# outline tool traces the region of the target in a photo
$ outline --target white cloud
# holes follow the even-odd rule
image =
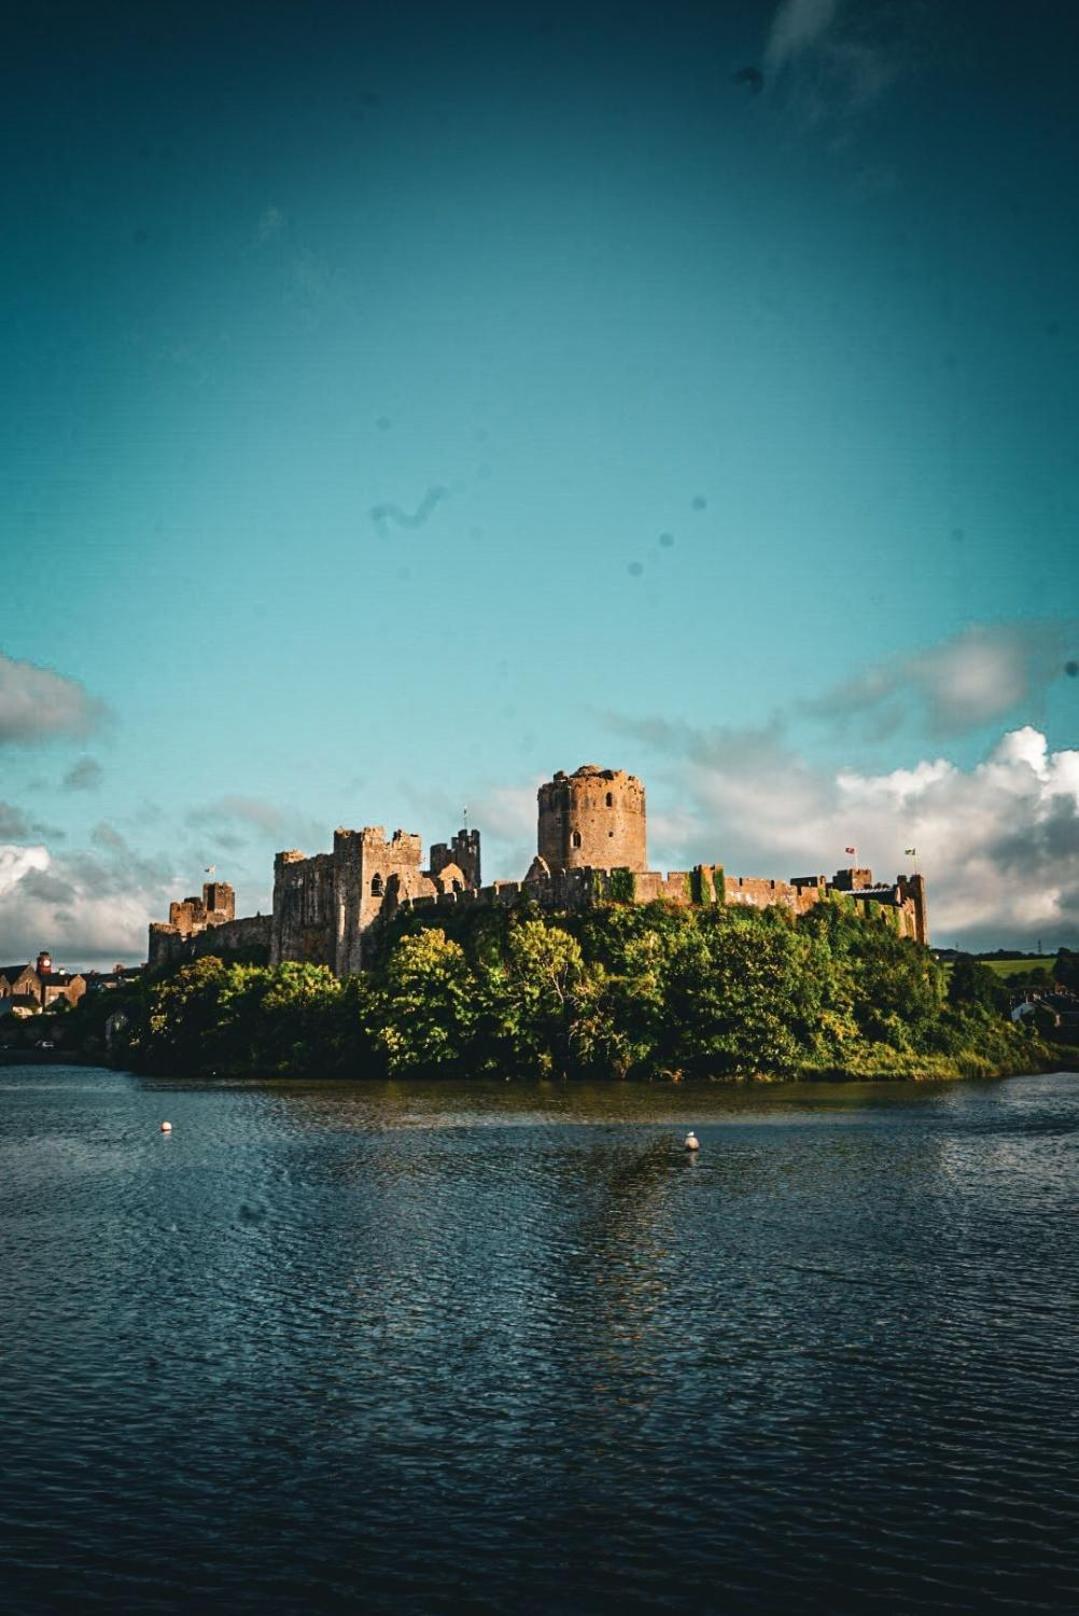
[[[937,736],[952,736],[1002,719],[1039,701],[1048,685],[1065,672],[1067,658],[1079,635],[1079,625],[1067,619],[1042,619],[999,624],[975,624],[934,647],[896,657],[862,672],[801,706],[801,713],[857,728],[875,739],[885,738],[913,719],[921,721]]]
[[[936,942],[978,947],[1075,944],[1079,937],[1079,750],[1050,751],[1044,735],[1030,725],[1005,734],[979,764],[966,770],[945,757],[925,758],[912,767],[883,772],[818,769],[779,742],[759,740],[723,758],[712,737],[683,731],[669,767],[670,783],[684,806],[674,818],[653,817],[650,826],[651,860],[657,868],[683,867],[697,861],[720,861],[734,874],[783,877],[832,871],[846,862],[844,848],[856,845],[859,859],[886,880],[915,863],[928,879],[931,931]],[[917,848],[916,861],[904,856],[907,847]]]
[[[42,871],[48,868],[50,860],[47,849],[42,846],[24,846],[0,845],[0,905],[13,892],[25,875],[35,870]]]
[[[58,963],[75,967],[140,961],[146,958],[147,926],[151,919],[166,918],[169,899],[181,895],[179,883],[171,877],[166,867],[137,857],[108,825],[100,825],[93,834],[98,853],[56,856],[44,845],[0,845],[0,955],[11,960],[32,958],[44,947]]]
[[[537,790],[543,777],[538,775],[531,783],[520,786],[494,788],[470,804],[470,821],[480,828],[482,841],[482,876],[485,883],[497,879],[521,880],[528,868],[536,851],[537,821]]]
[[[89,694],[81,684],[50,669],[25,661],[13,659],[0,652],[0,743],[24,743],[60,737],[83,736],[98,726],[104,714],[103,705]]]

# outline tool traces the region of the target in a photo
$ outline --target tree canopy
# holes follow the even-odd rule
[[[435,917],[405,912],[385,930],[375,970],[340,982],[324,967],[292,963],[269,969],[205,958],[148,983],[129,1017],[127,1054],[132,1063],[154,1070],[232,1073],[455,1077],[492,1074],[570,1078],[729,1078],[823,1075],[914,1075],[921,1071],[1021,1069],[1031,1036],[1006,1022],[993,974],[971,961],[957,960],[949,977],[927,949],[831,900],[795,920],[779,909],[610,904],[578,914],[542,915],[533,908]]]

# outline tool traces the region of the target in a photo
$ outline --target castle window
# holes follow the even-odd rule
[[[578,849],[581,845],[582,840],[580,832],[575,830],[571,835],[571,846]]]
[[[372,897],[379,897],[383,895],[383,879],[380,874],[376,874],[372,877],[370,889]]]
[[[611,792],[606,792],[606,805],[608,808],[612,808],[614,804],[613,795]]]

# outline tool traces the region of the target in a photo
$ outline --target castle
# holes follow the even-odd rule
[[[464,827],[447,843],[433,844],[424,870],[421,837],[397,829],[388,839],[382,826],[336,830],[332,852],[308,856],[297,850],[279,852],[274,861],[273,915],[236,918],[233,888],[216,880],[203,886],[202,895],[171,904],[168,922],[149,925],[149,960],[151,967],[207,954],[238,955],[265,962],[301,961],[326,965],[340,978],[363,970],[370,962],[373,928],[402,908],[453,910],[464,904],[512,906],[527,899],[548,910],[576,910],[604,901],[646,903],[661,899],[681,905],[778,905],[797,916],[831,893],[843,894],[860,913],[891,924],[900,934],[928,943],[925,883],[921,874],[899,875],[893,884],[875,883],[869,868],[840,869],[830,880],[823,875],[798,876],[788,881],[728,875],[720,864],[663,874],[648,868],[645,790],[636,776],[587,763],[570,775],[560,771],[538,791],[537,853],[522,881],[481,884],[480,832]]]

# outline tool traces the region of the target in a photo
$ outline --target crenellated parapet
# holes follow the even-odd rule
[[[602,769],[587,763],[570,775],[560,771],[538,790],[537,850],[550,869],[625,868],[644,871],[647,867],[647,848],[645,790],[639,779],[621,770]]]
[[[480,832],[464,827],[447,842],[432,844],[426,870],[420,836],[397,828],[388,838],[383,825],[336,829],[332,851],[310,855],[292,848],[275,855],[273,916],[235,921],[233,889],[226,883],[208,882],[202,896],[171,905],[169,924],[150,927],[150,962],[187,956],[188,944],[212,931],[223,947],[233,935],[229,928],[252,927],[243,937],[250,943],[265,934],[270,963],[292,960],[323,964],[342,977],[364,970],[369,962],[372,929],[402,908],[453,909],[468,905],[508,908],[527,901],[549,911],[577,911],[602,903],[669,903],[681,906],[780,908],[797,917],[830,897],[923,943],[928,942],[925,882],[921,874],[899,875],[892,885],[876,882],[866,866],[782,880],[729,874],[717,863],[664,873],[648,869],[645,790],[631,773],[586,764],[570,775],[560,771],[538,788],[537,852],[523,880],[481,884]]]

